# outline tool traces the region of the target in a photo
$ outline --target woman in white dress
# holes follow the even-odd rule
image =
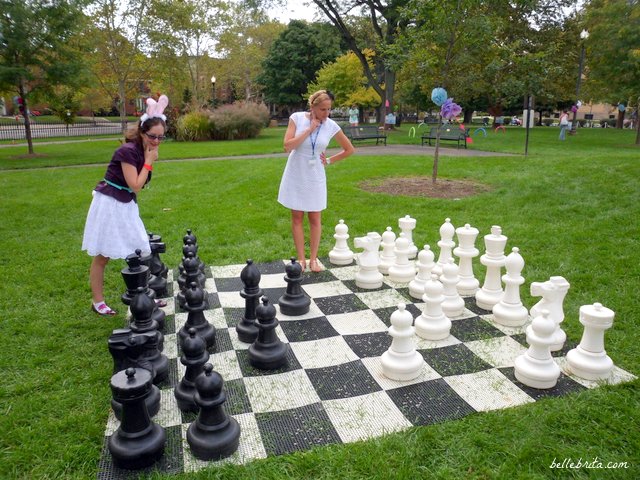
[[[317,258],[321,234],[321,211],[327,207],[326,178],[324,168],[351,155],[356,150],[338,125],[329,118],[333,98],[326,90],[319,90],[309,97],[309,112],[297,112],[291,115],[284,138],[284,148],[289,155],[279,189],[278,202],[291,210],[292,232],[298,260],[304,270],[306,266],[305,243],[303,223],[307,211],[310,228],[310,248],[309,267],[312,272],[318,272],[322,270]],[[330,157],[325,156],[325,150],[333,136],[342,148],[342,151]]]

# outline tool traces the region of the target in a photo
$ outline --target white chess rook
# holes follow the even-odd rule
[[[423,298],[425,305],[422,314],[416,318],[415,323],[416,334],[422,338],[429,340],[441,340],[449,337],[451,326],[451,321],[444,313],[442,309],[442,302],[444,301],[443,286],[438,280],[437,274],[432,274],[431,279],[425,283],[425,294]]]
[[[394,253],[396,236],[392,229],[392,227],[388,226],[382,236],[382,251],[380,255],[380,263],[378,268],[381,273],[385,275],[389,275],[389,269],[395,262],[395,251]]]
[[[389,335],[393,338],[390,348],[381,356],[381,362],[383,374],[387,377],[393,380],[402,381],[412,380],[420,375],[425,365],[425,361],[420,353],[416,351],[414,339],[413,317],[406,309],[406,304],[400,303],[396,311],[394,311],[390,318],[391,326],[388,331]]]
[[[604,348],[604,332],[613,326],[614,312],[597,302],[592,305],[585,305],[580,307],[580,321],[584,326],[583,336],[579,345],[568,352],[566,357],[569,373],[588,380],[605,380],[609,378],[614,365]]]
[[[416,263],[417,271],[416,277],[409,284],[409,293],[411,297],[421,300],[424,294],[424,287],[426,283],[431,277],[431,271],[435,265],[434,258],[435,258],[434,254],[431,250],[429,245],[424,245],[423,250],[420,251],[418,255],[418,259]]]
[[[486,273],[484,283],[481,289],[477,291],[475,296],[477,305],[483,309],[491,311],[494,305],[500,301],[503,295],[501,279],[501,269],[505,263],[504,249],[508,238],[501,233],[501,227],[497,226],[491,226],[491,233],[485,236],[484,240],[486,248],[486,253],[480,257],[480,261],[486,268]]]
[[[338,225],[336,225],[334,237],[336,241],[334,248],[329,253],[329,262],[335,265],[348,265],[352,263],[354,258],[354,254],[350,249],[347,243],[349,237],[348,232],[348,227],[341,218]]]
[[[407,239],[409,243],[408,252],[408,259],[414,259],[418,253],[418,249],[414,243],[412,236],[412,232],[416,226],[416,219],[412,218],[408,215],[398,220],[399,227],[404,234]]]
[[[566,334],[562,329],[560,325],[564,319],[563,302],[570,286],[566,279],[561,276],[553,276],[546,282],[532,282],[530,288],[531,295],[535,297],[541,296],[543,298],[530,309],[530,316],[533,317],[537,316],[541,310],[545,309],[550,312],[549,316],[553,319],[556,324],[556,329],[553,336],[554,341],[551,347],[551,351],[558,351],[562,349],[566,338]]]
[[[409,243],[402,232],[396,240],[394,249],[395,255],[395,262],[389,269],[389,280],[396,283],[408,283],[415,278],[416,272],[414,262],[408,259],[408,251]]]
[[[455,229],[451,222],[450,218],[446,218],[444,223],[440,227],[439,231],[441,239],[436,243],[440,248],[440,253],[436,265],[433,270],[438,276],[442,275],[442,269],[445,264],[448,263],[449,258],[452,258],[452,251],[455,246],[455,242],[453,240],[455,233]]]
[[[460,227],[455,230],[458,240],[459,246],[453,249],[453,254],[459,258],[459,272],[460,280],[457,286],[458,294],[465,296],[475,295],[479,287],[479,280],[475,278],[472,265],[473,259],[479,255],[479,251],[475,246],[475,242],[479,232],[477,228],[472,227],[466,223],[464,227]]]
[[[529,316],[526,308],[521,301],[519,289],[525,280],[521,275],[521,272],[524,267],[525,263],[517,247],[514,247],[511,253],[506,257],[505,264],[506,274],[501,277],[505,285],[504,294],[500,302],[493,306],[493,312],[494,320],[501,325],[510,326],[523,326],[527,321]]]
[[[534,318],[531,324],[526,328],[526,339],[530,346],[528,350],[523,354],[517,357],[514,362],[514,371],[516,379],[522,383],[533,388],[542,389],[547,389],[555,386],[560,375],[560,369],[553,359],[549,348],[551,344],[552,340],[551,336],[555,328],[553,320],[549,318],[549,312],[544,310],[541,316]]]
[[[442,310],[447,317],[452,318],[461,315],[464,311],[465,307],[465,303],[463,299],[459,294],[457,290],[457,285],[459,281],[459,268],[455,263],[453,258],[450,258],[448,263],[443,268],[443,273],[439,279],[443,286],[443,292],[444,300],[442,304]]]
[[[383,275],[378,271],[379,263],[379,248],[381,240],[381,236],[376,232],[369,232],[366,237],[358,237],[354,238],[354,243],[355,247],[364,249],[364,252],[357,256],[358,269],[355,275],[355,280],[356,286],[366,289],[376,289],[381,287],[383,283]]]

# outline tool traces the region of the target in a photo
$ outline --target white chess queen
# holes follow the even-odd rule
[[[310,269],[316,272],[322,270],[317,260],[317,256],[321,232],[321,211],[327,207],[327,196],[325,167],[349,156],[354,152],[354,148],[337,123],[329,118],[333,98],[326,90],[319,90],[309,97],[309,112],[297,112],[291,115],[284,138],[285,151],[290,152],[279,189],[278,202],[292,211],[292,229],[298,260],[304,270],[306,266],[305,244],[303,224],[304,212],[308,212],[310,228]],[[325,156],[325,150],[333,136],[342,148],[342,151],[330,157]]]

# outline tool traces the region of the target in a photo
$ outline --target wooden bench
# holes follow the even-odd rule
[[[380,131],[376,125],[370,125],[368,126],[344,126],[343,130],[346,136],[353,142],[363,140],[376,140],[376,145],[378,145],[380,141],[383,141],[386,147],[387,141],[387,137],[385,133]]]
[[[461,141],[465,149],[467,148],[467,142],[468,132],[465,130],[461,130],[458,126],[452,125],[454,126],[448,126],[440,127],[440,141],[445,140],[456,141],[459,149]],[[423,134],[421,138],[423,147],[426,141],[428,141],[429,145],[432,145],[431,141],[436,139],[438,127],[432,127],[428,133]]]

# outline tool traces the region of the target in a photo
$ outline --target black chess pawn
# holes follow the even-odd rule
[[[259,287],[261,275],[258,269],[253,263],[253,259],[247,259],[245,267],[241,270],[240,278],[244,287],[240,293],[241,297],[245,299],[245,311],[242,318],[236,327],[236,330],[239,340],[245,343],[253,343],[256,339],[258,335],[258,328],[255,323],[256,321],[256,309],[259,298],[263,295],[263,291]]]
[[[189,336],[189,329],[194,328],[199,336],[203,338],[208,348],[215,344],[215,329],[207,320],[204,314],[204,310],[208,309],[205,299],[205,293],[196,282],[192,282],[190,287],[184,291],[185,304],[183,308],[188,311],[187,319],[184,326],[177,332],[181,342],[185,341]]]
[[[183,237],[183,244],[191,243],[195,245],[197,245],[197,237],[193,234],[191,229],[187,229],[186,232],[187,232]]]
[[[179,408],[183,411],[198,412],[198,407],[195,402],[195,381],[199,374],[203,372],[203,367],[209,359],[209,354],[206,349],[206,344],[203,338],[199,336],[194,328],[189,328],[188,332],[189,336],[181,341],[181,347],[182,353],[180,361],[186,367],[185,374],[180,382],[174,389],[174,394]]]
[[[154,377],[154,383],[159,383],[167,378],[169,366],[167,357],[161,353],[164,339],[163,335],[157,330],[157,322],[153,320],[152,315],[155,303],[149,296],[145,294],[143,288],[139,287],[138,292],[131,302],[130,307],[132,318],[130,328],[133,333],[149,333],[154,337],[145,343],[143,354],[144,359],[153,365]]]
[[[144,369],[129,368],[113,375],[111,379],[111,388],[114,400],[122,404],[122,419],[120,425],[114,434],[108,439],[108,447],[116,467],[127,469],[140,469],[151,465],[159,459],[163,454],[166,441],[166,434],[163,428],[153,422],[150,418],[145,401],[151,390],[152,381],[151,373]]]
[[[276,317],[276,310],[274,306],[270,304],[267,296],[262,296],[262,304],[256,308],[257,326],[259,330],[257,340],[249,347],[248,352],[250,364],[256,368],[264,370],[272,370],[277,369],[287,364],[287,357],[289,345],[281,341],[278,337],[275,330],[279,323]]]
[[[201,460],[217,460],[233,454],[239,446],[240,434],[240,427],[237,421],[226,413],[223,405],[226,400],[226,395],[223,390],[223,378],[213,370],[212,364],[208,363],[204,366],[203,373],[196,378],[196,387],[195,402],[200,409],[198,417],[187,429],[187,441],[194,455]]]
[[[152,316],[154,320],[158,323],[158,330],[164,330],[165,319],[166,313],[155,305],[156,292],[149,287],[150,271],[148,266],[144,265],[142,261],[141,250],[137,249],[134,253],[127,256],[126,259],[127,267],[121,270],[121,273],[126,285],[126,292],[120,297],[125,305],[130,305],[133,298],[137,293],[138,288],[142,287],[144,291],[154,302],[154,306]]]
[[[108,340],[108,347],[114,362],[113,374],[131,367],[138,368],[143,368],[147,370],[155,377],[154,366],[143,356],[145,345],[149,342],[155,341],[155,332],[133,333],[130,328],[114,330]],[[151,390],[145,401],[150,416],[153,417],[159,412],[161,396],[159,388],[155,385],[152,385]],[[122,420],[122,404],[113,398],[111,404],[115,415],[118,420]]]
[[[295,257],[291,257],[291,263],[286,265],[285,270],[286,274],[284,279],[287,283],[286,292],[282,295],[278,301],[280,312],[285,315],[292,316],[298,316],[303,315],[309,312],[311,300],[304,292],[301,287],[302,277],[302,266],[297,262]]]
[[[184,275],[181,275],[178,281],[180,291],[177,295],[177,300],[180,307],[185,309],[186,301],[185,294],[189,287],[194,282],[198,284],[200,288],[204,289],[204,283],[200,277],[201,273],[198,267],[197,261],[191,252],[189,252],[188,257],[183,261],[184,271]],[[208,303],[205,295],[205,308],[208,308]]]

